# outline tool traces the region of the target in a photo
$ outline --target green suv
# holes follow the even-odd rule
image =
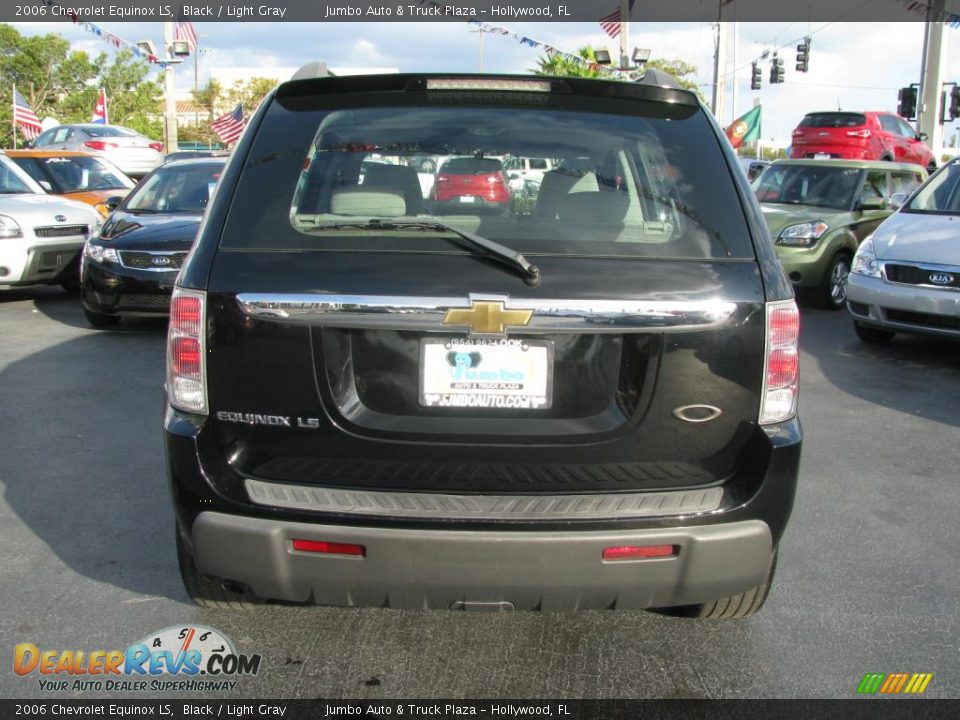
[[[814,294],[819,305],[831,309],[843,308],[846,297],[846,281],[852,259],[860,243],[910,195],[926,177],[926,170],[916,165],[880,161],[830,160],[780,160],[769,166],[753,184],[779,258],[796,290]]]

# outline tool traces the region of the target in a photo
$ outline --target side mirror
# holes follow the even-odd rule
[[[925,141],[929,138],[928,137],[927,133],[923,132],[921,132],[916,135],[916,139],[919,141]]]
[[[123,200],[123,196],[112,196],[106,199],[105,204],[109,211],[111,212],[117,208]]]
[[[858,203],[858,210],[878,210],[887,209],[886,200],[883,198],[871,197],[869,198],[860,200]]]
[[[906,193],[895,193],[890,196],[888,203],[889,207],[895,209],[899,209],[905,203],[908,196]]]

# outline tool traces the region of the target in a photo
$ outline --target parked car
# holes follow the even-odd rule
[[[470,206],[489,208],[500,210],[509,207],[510,194],[501,161],[497,159],[469,157],[455,157],[444,161],[436,174],[430,196],[437,210],[441,212],[455,211]]]
[[[114,327],[125,316],[162,316],[168,314],[172,287],[195,238],[198,226],[225,163],[217,159],[197,159],[165,164],[143,179],[108,218],[98,237],[90,238],[84,249],[81,270],[81,295],[85,317],[94,328]]]
[[[738,160],[747,177],[748,181],[752,182],[770,165],[769,161],[762,160],[758,158],[746,157],[740,156]]]
[[[133,181],[114,165],[105,159],[84,152],[51,150],[6,150],[6,154],[48,192],[92,205],[106,218],[110,210],[108,201],[125,196],[134,186]]]
[[[283,83],[263,100],[257,121],[240,139],[174,290],[168,336],[165,443],[181,575],[190,597],[206,606],[244,607],[268,598],[351,606],[480,609],[670,608],[699,617],[741,617],[754,613],[766,599],[794,496],[802,436],[796,413],[798,316],[791,289],[768,240],[760,210],[728,144],[696,95],[658,74],[637,83],[529,76],[393,75],[312,78]],[[462,159],[447,161],[447,188],[463,175],[472,183],[445,198],[479,197],[502,180],[500,165],[484,158],[507,153],[572,159],[581,172],[543,176],[537,200],[553,193],[557,216],[479,213],[481,202],[463,202],[459,214],[432,215],[407,192],[416,182],[415,168],[396,166],[373,183],[358,183],[365,148],[401,147],[412,153],[443,146]]]
[[[131,129],[119,126],[92,124],[74,124],[72,125],[61,125],[44,132],[33,141],[31,147],[40,150],[76,150],[90,153],[103,157],[111,162],[132,178],[139,179],[162,163],[163,159],[163,143],[152,140]]]
[[[555,169],[555,164],[553,160],[548,158],[510,157],[503,160],[503,169],[512,187],[523,188],[526,180],[537,183],[541,182],[545,173]]]
[[[846,281],[852,259],[859,245],[927,176],[922,167],[905,164],[848,160],[777,160],[755,182],[756,194],[775,245],[776,253],[795,288],[812,292],[819,304],[830,309],[840,309],[844,306]]]
[[[0,154],[0,288],[44,284],[59,284],[69,291],[74,291],[78,283],[78,259],[86,239],[99,230],[101,217],[90,205],[47,194],[35,181],[4,154]]]
[[[862,112],[828,111],[810,113],[806,115],[792,134],[791,158],[827,159],[832,158],[894,161],[920,165],[931,172],[937,167],[936,158],[924,142],[928,139],[924,133],[917,133],[903,118],[891,113],[874,111]]]
[[[890,217],[862,242],[854,258],[847,286],[847,305],[858,338],[867,343],[886,343],[898,332],[929,334],[960,339],[960,244],[957,240],[960,221],[960,162],[954,159],[932,176],[899,211]]]

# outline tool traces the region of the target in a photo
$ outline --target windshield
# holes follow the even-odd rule
[[[235,194],[222,242],[225,247],[433,252],[463,251],[434,229],[409,227],[385,233],[375,227],[358,228],[359,221],[375,219],[397,222],[435,219],[452,228],[487,238],[524,254],[574,254],[596,256],[648,256],[677,258],[754,257],[739,198],[719,143],[699,108],[623,100],[602,103],[606,112],[595,111],[596,99],[565,99],[561,107],[528,107],[511,96],[501,108],[495,96],[439,95],[432,102],[391,107],[339,108],[309,111],[299,101],[288,108],[275,101],[265,120],[273,131],[259,133]],[[554,169],[524,178],[502,170],[509,158],[545,158]],[[353,224],[338,232],[317,230],[324,223]],[[423,172],[425,157],[432,159],[436,172]],[[287,206],[286,218],[274,212],[281,201]],[[369,164],[372,157],[387,159],[393,164]]]
[[[172,214],[203,213],[222,171],[224,163],[219,162],[182,166],[164,166],[149,176],[131,193],[122,208],[131,212],[147,212]]]
[[[42,188],[36,184],[6,156],[0,156],[0,194],[18,194],[22,193],[41,194],[44,192]]]
[[[759,178],[756,185],[756,197],[762,203],[811,205],[841,210],[847,210],[851,208],[859,186],[861,170],[857,168],[837,167],[830,167],[822,165],[774,165],[767,168]]]
[[[960,166],[956,163],[951,163],[934,176],[918,190],[910,203],[903,209],[906,212],[944,214],[953,215],[960,215]]]
[[[47,183],[53,192],[58,194],[96,190],[129,189],[135,184],[121,171],[106,160],[94,157],[82,156],[32,157],[20,156],[13,160],[40,184]]]

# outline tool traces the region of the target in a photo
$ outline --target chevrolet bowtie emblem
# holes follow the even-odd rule
[[[446,326],[458,326],[469,327],[472,334],[504,334],[507,326],[528,326],[534,310],[505,309],[503,301],[473,301],[470,309],[456,308],[448,309],[441,323]]]

